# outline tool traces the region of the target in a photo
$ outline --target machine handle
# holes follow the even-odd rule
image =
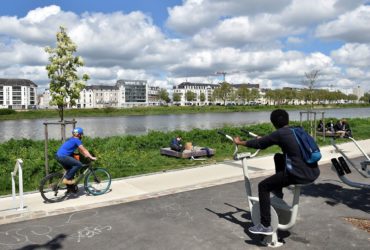
[[[256,138],[259,136],[251,132],[244,129],[241,129],[241,131],[245,133],[249,136],[251,136],[255,138]]]

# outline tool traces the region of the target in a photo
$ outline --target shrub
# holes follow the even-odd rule
[[[0,115],[7,115],[14,114],[17,112],[15,110],[11,109],[0,109]]]

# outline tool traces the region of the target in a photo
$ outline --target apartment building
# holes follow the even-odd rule
[[[116,85],[111,86],[109,85],[90,85],[92,86],[87,86],[80,92],[80,96],[77,102],[77,108],[98,108],[115,107],[113,108],[119,107],[119,87]]]
[[[31,109],[36,108],[36,99],[37,85],[33,82],[29,80],[25,79],[10,79],[0,78],[0,108],[21,109]]]
[[[219,84],[211,84],[199,83],[183,82],[178,85],[173,87],[173,94],[176,94],[175,93],[180,95],[180,101],[176,102],[174,102],[174,104],[182,106],[187,105],[198,105],[196,106],[208,105],[213,102],[212,101],[212,96],[214,89],[220,86]],[[194,99],[190,101],[186,100],[186,94],[189,90],[190,91],[194,93]],[[204,95],[205,99],[204,101],[201,101],[201,97],[202,93]]]
[[[148,105],[151,106],[155,106],[160,105],[159,91],[161,90],[159,86],[152,86],[148,85]]]
[[[79,98],[76,103],[76,108],[105,108],[107,107],[118,108],[153,105],[159,105],[159,96],[160,87],[148,86],[147,81],[141,80],[118,80],[115,85],[102,85],[104,84],[87,86],[81,90]],[[51,107],[49,103],[51,99],[50,92],[47,88],[39,99],[39,108],[56,108],[55,106]]]
[[[148,103],[148,85],[146,80],[118,80],[116,84],[116,85],[119,89],[120,103],[119,101],[120,107],[146,106]]]

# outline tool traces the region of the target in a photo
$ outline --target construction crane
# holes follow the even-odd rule
[[[239,73],[239,71],[225,72],[227,71],[218,71],[216,72],[215,73],[215,74],[220,75],[224,76],[223,77],[223,82],[225,82],[226,75],[228,74],[232,74]]]

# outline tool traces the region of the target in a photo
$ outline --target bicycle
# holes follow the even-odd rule
[[[61,201],[65,199],[69,194],[78,192],[78,185],[83,178],[84,180],[83,186],[86,192],[90,194],[95,196],[104,194],[109,190],[111,183],[111,176],[109,172],[104,168],[94,168],[91,160],[89,163],[83,165],[81,169],[83,171],[76,180],[76,184],[70,185],[63,184],[62,180],[63,180],[65,173],[57,172],[49,174],[41,180],[39,190],[42,197],[46,202],[52,203]]]

